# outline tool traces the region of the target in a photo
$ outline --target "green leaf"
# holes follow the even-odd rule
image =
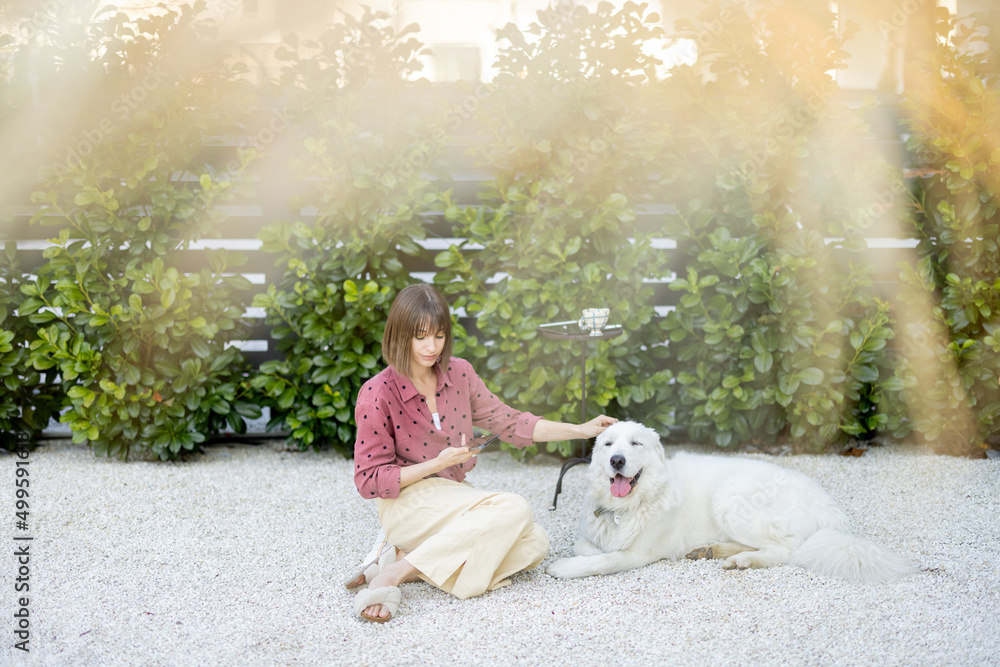
[[[772,368],[773,362],[773,357],[771,353],[767,351],[763,351],[754,357],[754,365],[757,370],[762,373],[767,373]]]
[[[434,262],[437,267],[442,268],[449,268],[454,264],[457,258],[456,255],[449,250],[443,251],[435,255]]]
[[[212,354],[212,350],[205,340],[199,337],[195,337],[191,339],[190,343],[192,351],[199,359],[207,359]]]
[[[294,403],[295,398],[297,394],[296,390],[293,388],[288,388],[278,397],[277,403],[279,408],[285,410],[290,409]]]
[[[93,193],[88,191],[84,191],[76,194],[74,198],[74,205],[82,207],[87,206],[93,203],[96,199]]]
[[[879,374],[877,368],[865,365],[856,365],[851,367],[851,373],[854,378],[863,383],[873,383],[877,381]]]
[[[782,375],[779,379],[779,388],[782,393],[791,396],[796,392],[800,384],[799,379],[794,375]]]
[[[357,301],[359,297],[359,292],[356,283],[352,280],[346,280],[343,287],[345,296],[345,302],[352,303]]]
[[[825,378],[825,374],[821,369],[814,367],[810,367],[797,373],[798,378],[802,383],[813,386],[821,384]]]

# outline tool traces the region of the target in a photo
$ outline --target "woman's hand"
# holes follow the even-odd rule
[[[467,440],[463,433],[460,447],[445,447],[434,459],[416,464],[401,466],[400,471],[400,488],[404,488],[429,476],[437,473],[451,466],[466,462],[479,452],[465,446]]]
[[[579,426],[582,432],[587,439],[596,437],[609,427],[619,420],[605,415],[601,415]]]
[[[478,450],[473,450],[466,446],[466,436],[462,433],[461,440],[461,445],[457,447],[447,447],[442,450],[435,459],[435,464],[440,466],[439,471],[451,466],[466,462],[477,454]]]

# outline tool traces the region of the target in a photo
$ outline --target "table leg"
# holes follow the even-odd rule
[[[552,503],[550,510],[553,511],[557,508],[557,500],[561,490],[562,481],[565,474],[571,467],[583,463],[590,464],[590,458],[586,456],[588,441],[585,439],[582,444],[580,456],[569,459],[563,465],[561,469]],[[586,350],[587,340],[581,341],[581,380],[582,384],[581,407],[581,423],[587,422],[586,399]]]
[[[578,464],[584,463],[589,464],[591,459],[584,457],[575,457],[568,460],[563,464],[558,480],[550,511],[554,511],[557,507],[557,501],[558,497],[561,492],[561,486],[564,475],[570,468]]]

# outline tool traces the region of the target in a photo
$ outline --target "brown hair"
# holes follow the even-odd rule
[[[412,338],[420,334],[432,335],[439,331],[445,332],[445,343],[440,356],[440,364],[446,367],[450,359],[452,348],[452,322],[448,303],[436,288],[428,284],[415,284],[405,288],[397,294],[390,308],[382,340],[382,356],[386,363],[394,368],[398,374],[409,377],[411,361]]]

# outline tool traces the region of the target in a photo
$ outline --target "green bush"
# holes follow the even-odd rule
[[[901,278],[908,290],[903,295],[911,309],[927,314],[924,321],[915,321],[906,334],[907,382],[912,389],[907,401],[914,429],[941,451],[958,454],[982,449],[987,440],[1000,434],[1000,247],[1000,146],[995,142],[1000,121],[1000,59],[995,50],[983,48],[987,16],[959,22],[942,10],[938,15],[937,36],[915,59],[905,101],[911,135],[907,144],[915,175],[913,186],[916,204],[911,219],[916,237],[920,239],[918,264],[904,266]]]
[[[202,153],[213,138],[235,131],[237,118],[249,99],[238,69],[205,48],[210,36],[197,16],[204,3],[131,21],[123,13],[108,13],[82,30],[74,43],[55,41],[40,54],[39,78],[50,86],[82,73],[103,99],[79,110],[67,143],[55,143],[33,199],[40,206],[32,221],[60,227],[34,282],[23,285],[20,314],[37,327],[29,354],[35,370],[58,372],[68,401],[61,420],[71,426],[74,442],[88,442],[96,453],[126,457],[134,450],[148,451],[164,460],[196,447],[226,422],[239,431],[245,428],[243,418],[260,416],[259,408],[248,399],[241,352],[225,344],[244,333],[240,320],[248,299],[248,282],[240,276],[226,275],[244,259],[225,251],[205,251],[209,267],[191,266],[186,253],[192,241],[217,236],[222,215],[216,206],[230,198],[234,182],[216,177]]]
[[[348,18],[321,34],[318,40],[300,45],[293,35],[275,55],[285,63],[275,90],[285,100],[301,156],[292,166],[296,176],[312,185],[292,202],[295,208],[315,207],[315,223],[279,222],[262,231],[263,250],[278,253],[277,264],[287,266],[281,279],[253,302],[266,310],[282,359],[264,362],[253,384],[262,390],[272,415],[271,427],[284,426],[290,433],[290,440],[303,448],[334,445],[351,450],[354,437],[353,405],[362,384],[381,369],[380,348],[385,319],[394,294],[413,281],[406,263],[423,251],[417,242],[425,236],[423,215],[437,198],[424,174],[444,146],[444,129],[430,107],[417,103],[416,95],[428,82],[412,83],[406,78],[420,67],[416,57],[423,47],[410,35],[415,25],[398,32],[381,25],[389,15],[368,11],[359,19]]]
[[[480,367],[485,382],[509,403],[554,420],[578,422],[581,409],[580,343],[549,340],[536,332],[539,324],[577,319],[584,307],[611,307],[611,322],[623,325],[625,335],[611,341],[591,344],[587,362],[587,397],[593,414],[606,410],[644,418],[652,427],[669,425],[669,372],[655,369],[662,353],[652,303],[652,287],[642,280],[661,278],[666,272],[663,259],[637,224],[636,208],[648,183],[649,165],[656,148],[645,134],[643,98],[658,61],[646,53],[648,43],[661,35],[658,16],[631,2],[619,11],[603,2],[593,11],[566,3],[538,13],[538,21],[525,34],[510,24],[500,34],[506,42],[500,52],[497,77],[482,100],[475,121],[484,129],[475,155],[495,176],[479,194],[484,205],[462,207],[447,201],[445,214],[463,243],[437,255],[438,283],[475,322],[480,335],[469,339],[463,351]],[[569,455],[574,443],[548,443],[549,450]]]
[[[820,451],[850,436],[864,436],[882,427],[886,419],[871,408],[874,400],[899,383],[884,370],[884,347],[893,334],[888,307],[874,298],[871,276],[863,258],[864,242],[866,182],[886,167],[880,156],[866,153],[866,129],[858,114],[837,100],[838,89],[828,72],[840,66],[844,54],[830,14],[823,8],[804,7],[791,13],[786,2],[764,3],[754,15],[725,3],[710,2],[697,21],[680,23],[679,34],[700,44],[698,64],[677,66],[659,88],[666,145],[660,164],[663,200],[677,203],[677,212],[666,217],[663,234],[677,240],[687,263],[669,287],[681,294],[677,306],[664,321],[678,384],[677,420],[695,441],[709,440],[722,447],[787,440],[798,450]]]
[[[29,359],[29,341],[35,331],[27,319],[16,312],[25,299],[20,290],[25,278],[18,262],[16,244],[9,241],[0,257],[0,363],[0,433],[27,433],[32,440],[47,426],[51,417],[57,414],[62,397],[52,372],[40,372],[32,368]],[[0,444],[13,445],[15,441],[4,439]]]

